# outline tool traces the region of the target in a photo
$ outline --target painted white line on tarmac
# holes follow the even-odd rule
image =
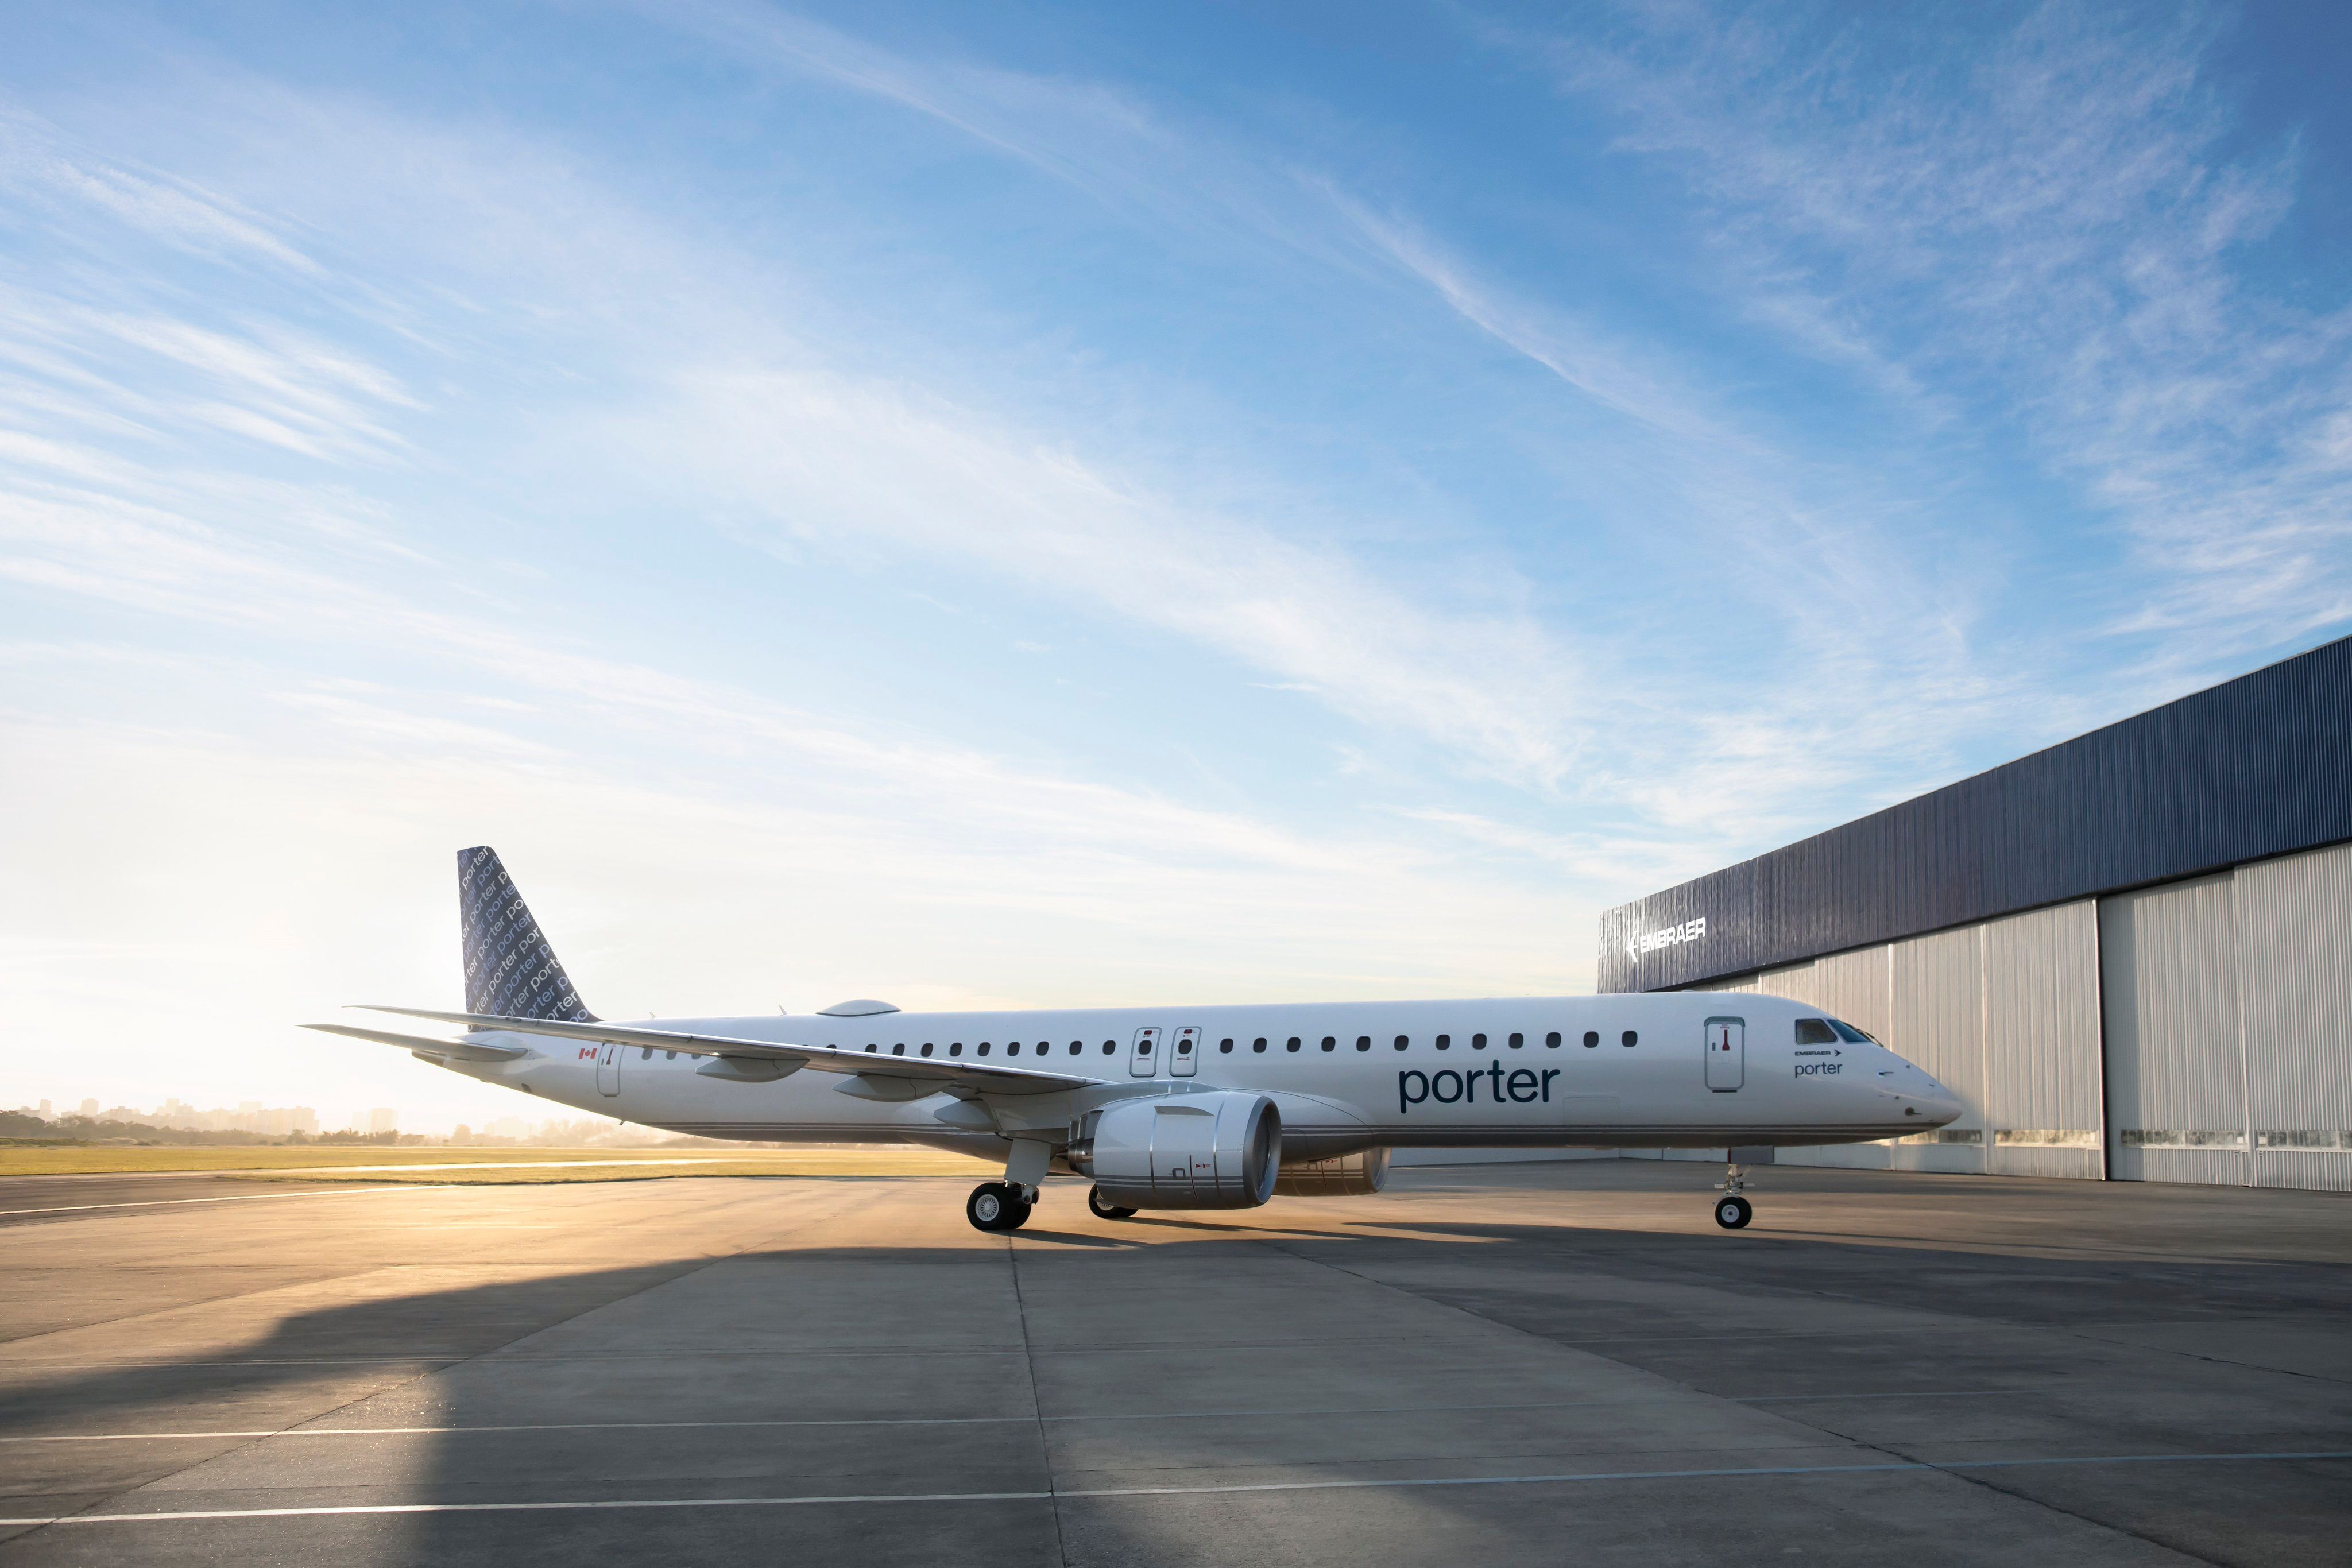
[[[316,1197],[394,1192],[456,1190],[458,1184],[397,1184],[350,1188],[323,1192],[292,1192],[242,1195],[170,1200],[142,1200],[10,1210],[0,1210],[0,1218],[7,1217],[144,1207],[156,1207],[282,1198]]]
[[[1847,1465],[1765,1467],[1471,1477],[1348,1479],[1184,1486],[909,1494],[845,1494],[803,1496],[348,1505],[275,1509],[105,1513],[0,1519],[0,1529],[115,1523],[433,1514],[622,1511],[1139,1498],[1367,1490],[1567,1484],[1624,1481],[1823,1476],[1902,1472],[1955,1472],[1999,1469],[2152,1463],[2352,1461],[2352,1450],[2242,1453],[2151,1454],[1927,1462],[1903,1461]]]
[[[1862,1399],[1917,1399],[1959,1397],[2001,1396],[2057,1391],[2061,1385],[2032,1385],[2034,1386],[1956,1391],[1885,1391],[1864,1393],[1816,1394],[1741,1396],[1719,1396],[1728,1403],[1769,1403],[1857,1400]]]
[[[1188,1412],[1154,1412],[1034,1416],[775,1419],[503,1424],[446,1426],[328,1427],[0,1436],[0,1444],[341,1437],[424,1436],[613,1431],[770,1429],[951,1426],[983,1424],[1092,1423],[1381,1415],[1402,1415],[1622,1407],[1681,1396],[1662,1394],[1649,1398],[1398,1406],[1237,1409]],[[2040,1390],[1997,1389],[1909,1393],[1768,1396],[1725,1400],[1728,1403],[1782,1402],[1786,1400],[1969,1397],[2031,1393]]]

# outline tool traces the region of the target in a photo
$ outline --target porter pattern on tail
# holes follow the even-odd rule
[[[473,1013],[561,1021],[597,1021],[584,1006],[494,850],[481,846],[458,852],[458,862],[467,1010]]]

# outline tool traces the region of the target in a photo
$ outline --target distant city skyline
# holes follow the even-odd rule
[[[202,1108],[167,1094],[151,1110],[139,1108],[153,1097],[134,1095],[130,1102],[105,1106],[98,1097],[85,1097],[69,1109],[48,1099],[1,1109],[54,1123],[78,1116],[88,1120],[133,1123],[167,1130],[247,1133],[261,1136],[317,1135],[331,1131],[372,1134],[416,1133],[429,1136],[523,1141],[559,1138],[572,1142],[583,1124],[579,1118],[512,1114],[436,1124],[423,1122],[405,1126],[396,1107],[371,1107],[351,1111],[337,1127],[321,1126],[319,1113],[310,1106],[266,1107],[257,1102],[244,1102],[234,1107]]]
[[[0,65],[0,1097],[389,1107],[420,1128],[516,1115],[517,1100],[382,1047],[299,1031],[354,1003],[459,999],[454,852],[496,845],[594,1011],[803,1014],[861,995],[921,1008],[1534,994],[1590,988],[1600,911],[2352,630],[2352,140],[2347,8],[2090,4],[1110,8],[1046,5],[238,6],[17,5]]]

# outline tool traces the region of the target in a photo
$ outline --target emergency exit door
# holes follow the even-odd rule
[[[1744,1082],[1744,1019],[1719,1017],[1706,1020],[1705,1059],[1706,1085],[1713,1092],[1737,1092]]]
[[[619,1092],[619,1061],[623,1047],[615,1043],[605,1043],[597,1056],[596,1076],[599,1090],[604,1096],[617,1096]]]
[[[1197,1072],[1201,1030],[1195,1026],[1178,1030],[1171,1047],[1170,1071],[1172,1076],[1194,1076]]]
[[[1131,1077],[1154,1077],[1158,1069],[1158,1051],[1161,1031],[1157,1026],[1137,1029],[1132,1042],[1130,1062]]]

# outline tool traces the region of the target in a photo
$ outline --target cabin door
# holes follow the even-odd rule
[[[1178,1030],[1171,1046],[1170,1070],[1172,1076],[1194,1076],[1197,1072],[1201,1030],[1197,1028],[1184,1028]]]
[[[1714,1092],[1737,1092],[1744,1082],[1744,1019],[1717,1017],[1706,1020],[1705,1067],[1706,1086]]]
[[[605,1043],[598,1053],[596,1072],[598,1087],[603,1095],[610,1097],[619,1094],[619,1061],[623,1047],[615,1043]]]

